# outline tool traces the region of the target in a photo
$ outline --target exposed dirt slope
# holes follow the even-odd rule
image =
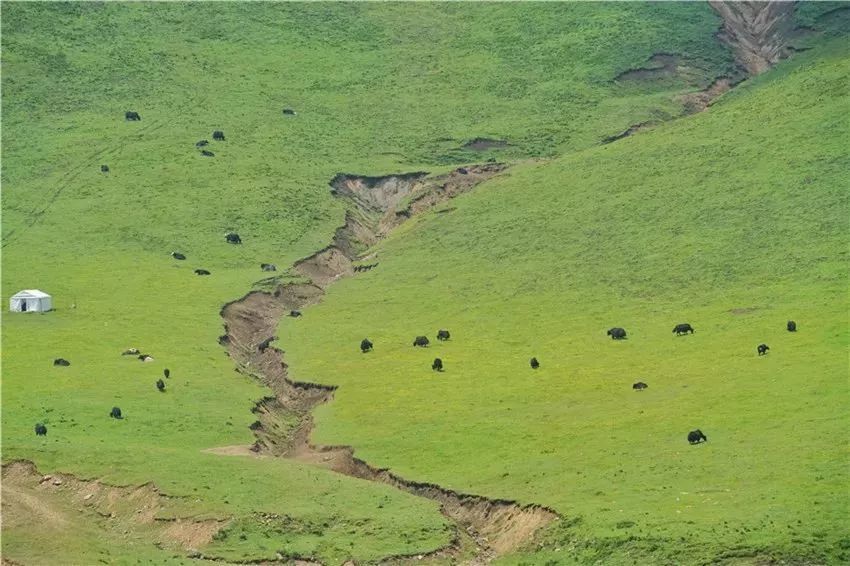
[[[347,446],[316,446],[310,443],[313,407],[332,399],[336,387],[291,381],[288,377],[282,351],[268,344],[281,317],[319,301],[327,287],[339,278],[356,274],[353,264],[361,258],[360,254],[386,235],[390,230],[415,214],[422,213],[502,172],[507,167],[497,162],[455,169],[444,175],[430,177],[421,172],[381,177],[369,177],[340,174],[331,181],[332,193],[347,203],[346,223],[336,231],[332,245],[294,264],[295,271],[311,280],[311,284],[281,285],[274,293],[254,292],[222,307],[226,333],[220,340],[236,363],[239,371],[252,375],[273,389],[276,395],[259,401],[254,410],[258,420],[251,426],[258,440],[251,449],[255,452],[293,458],[351,476],[387,484],[416,495],[438,501],[444,514],[459,526],[453,543],[438,554],[455,556],[463,548],[474,547],[474,563],[484,562],[529,542],[537,530],[557,518],[555,511],[536,505],[520,505],[514,502],[458,493],[435,485],[406,480],[385,469],[375,468],[354,456],[354,450]],[[245,452],[226,449],[223,454]]]
[[[81,480],[69,474],[56,473],[49,475],[41,475],[34,464],[28,461],[12,461],[2,466],[2,502],[4,527],[42,529],[54,532],[73,527],[81,518],[79,510],[83,513],[82,520],[102,521],[104,529],[125,532],[142,529],[153,532],[159,543],[192,551],[210,542],[214,534],[226,525],[226,520],[182,518],[165,518],[161,515],[173,515],[172,497],[163,494],[152,484],[124,487],[112,486],[96,481]]]
[[[780,60],[788,56],[791,51],[787,44],[794,36],[794,27],[793,16],[796,3],[773,1],[764,2],[752,1],[731,2],[715,0],[709,0],[710,5],[723,18],[723,29],[717,36],[733,50],[739,63],[753,76],[763,73]]]

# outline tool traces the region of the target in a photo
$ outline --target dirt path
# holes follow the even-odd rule
[[[456,524],[456,535],[449,546],[424,557],[457,557],[462,553],[471,554],[470,564],[483,564],[498,556],[517,549],[532,540],[538,530],[559,517],[555,511],[538,505],[521,505],[515,502],[459,493],[431,484],[404,479],[385,469],[375,468],[354,455],[354,448],[347,446],[316,446],[309,441],[313,425],[312,409],[332,400],[336,387],[311,383],[294,382],[288,378],[282,350],[272,347],[262,347],[265,340],[274,336],[281,317],[321,301],[326,288],[342,277],[355,276],[361,257],[357,251],[368,249],[383,238],[394,228],[413,216],[425,212],[503,172],[507,167],[497,162],[456,169],[444,175],[430,177],[424,172],[372,177],[339,174],[331,181],[332,193],[347,203],[346,223],[336,231],[331,245],[293,265],[297,273],[311,280],[310,284],[281,285],[273,293],[256,291],[222,307],[226,333],[220,339],[241,372],[251,375],[271,388],[276,395],[258,401],[253,411],[258,419],[252,426],[257,439],[253,447],[226,447],[210,450],[222,454],[267,454],[294,459],[350,476],[386,484],[415,495],[439,502],[442,513]],[[421,559],[417,556],[386,559],[392,562]]]

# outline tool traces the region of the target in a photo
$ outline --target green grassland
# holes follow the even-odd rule
[[[848,336],[848,169],[848,48],[842,39],[804,54],[724,97],[708,111],[608,145],[576,152],[546,163],[522,166],[452,202],[453,212],[428,215],[404,226],[379,247],[380,269],[336,284],[302,322],[283,321],[280,334],[295,378],[340,385],[334,402],[317,409],[317,442],[354,445],[360,457],[409,477],[459,490],[549,505],[571,520],[550,532],[545,552],[507,562],[701,563],[776,558],[802,562],[837,563],[849,560],[847,468]],[[421,349],[410,347],[415,335],[435,335],[438,328],[450,328],[453,340]],[[696,427],[708,434],[708,444],[689,446],[684,436]],[[629,339],[615,343],[604,334],[613,325],[627,328]],[[679,322],[693,323],[696,334],[677,338],[670,331]],[[373,354],[361,355],[356,345],[365,334],[376,344]],[[435,374],[429,366],[438,355],[447,371]],[[757,357],[756,346],[765,341],[772,349],[766,357]],[[784,330],[789,318],[800,324],[796,335]],[[531,355],[542,361],[538,372],[527,367]],[[650,384],[644,393],[631,390],[637,380]]]
[[[284,460],[222,457],[201,450],[252,442],[250,408],[269,392],[238,373],[215,340],[221,333],[220,306],[248,291],[261,278],[260,261],[285,266],[325,245],[344,212],[328,195],[327,181],[339,171],[370,174],[445,167],[494,157],[519,161],[578,152],[635,123],[679,115],[676,93],[700,88],[731,69],[731,56],[712,37],[720,22],[704,4],[212,4],[12,3],[2,6],[3,92],[3,300],[22,288],[40,288],[54,295],[55,313],[3,317],[2,460],[31,459],[43,473],[58,470],[121,485],[152,481],[167,494],[182,497],[192,517],[235,517],[234,536],[214,542],[216,555],[235,560],[307,555],[332,563],[432,550],[449,542],[450,529],[433,502]],[[847,336],[836,317],[842,310],[835,256],[841,234],[836,133],[810,116],[818,107],[784,108],[805,141],[819,132],[828,138],[799,148],[783,145],[763,167],[776,186],[758,185],[747,198],[784,191],[761,215],[807,214],[808,226],[769,226],[769,233],[796,237],[794,248],[777,239],[765,256],[738,249],[742,234],[676,224],[715,190],[713,215],[740,214],[736,227],[748,231],[747,211],[721,182],[736,150],[743,154],[735,166],[758,180],[754,142],[738,146],[734,131],[711,113],[649,136],[557,160],[545,168],[517,166],[511,176],[463,200],[455,213],[405,228],[386,248],[381,271],[340,285],[298,333],[282,328],[298,378],[341,384],[340,398],[322,411],[317,439],[354,442],[359,453],[417,479],[438,480],[451,487],[554,505],[568,517],[585,516],[586,541],[607,540],[620,507],[608,500],[630,498],[651,516],[628,515],[643,532],[663,522],[657,509],[674,507],[659,491],[594,488],[613,476],[596,449],[620,466],[647,467],[629,455],[682,454],[654,489],[702,481],[745,449],[750,459],[772,447],[808,401],[807,419],[835,415],[837,355]],[[82,520],[60,533],[3,529],[3,556],[27,563],[90,562],[180,561],[173,552],[128,542],[120,532]],[[807,501],[838,489],[834,471],[821,461],[836,450],[829,438],[842,422],[832,419],[821,436],[812,425],[785,438],[817,480],[784,513],[808,521],[800,537],[826,532],[839,504],[824,497],[822,513],[812,516]],[[755,392],[793,409],[761,447],[722,411],[746,373]],[[424,358],[407,351],[408,335],[446,324],[456,333],[443,387],[436,387]],[[625,70],[642,66],[656,51],[681,53],[691,71],[684,77],[631,85],[612,80]],[[638,369],[646,373],[655,409],[625,395],[619,404],[656,415],[650,428],[634,414],[626,423],[610,409],[621,387]],[[793,306],[804,333],[770,339],[772,354],[756,366],[749,341],[772,338]],[[706,391],[706,363],[747,341],[729,375]],[[364,332],[363,311],[368,308],[378,349],[372,359],[350,356],[352,336]],[[712,442],[695,453],[681,447],[681,429],[694,423],[708,432]],[[479,135],[511,141],[505,151],[474,153],[459,147]],[[700,334],[671,342],[667,315],[688,316]],[[628,326],[634,337],[626,344],[600,343],[595,334],[614,322]],[[718,298],[764,310],[726,322]],[[215,158],[200,158],[193,143],[222,128],[228,141],[211,143]],[[716,146],[674,128],[723,133],[728,153],[717,155]],[[776,378],[769,363],[785,367],[795,388],[761,388],[760,381]],[[658,157],[667,150],[700,182],[671,194],[687,176]],[[835,96],[799,73],[784,78],[830,102]],[[540,373],[519,380],[531,343],[545,365]],[[640,210],[646,225],[659,220],[656,237],[639,231],[626,210]],[[148,365],[118,354],[132,345],[155,356]],[[749,124],[759,89],[735,107]],[[777,147],[792,134],[778,125],[762,134]],[[777,294],[746,294],[769,273]],[[737,503],[759,502],[767,483],[750,495],[733,489]],[[612,439],[571,452],[580,439],[597,440],[605,426]],[[164,366],[173,372],[165,394],[153,387]],[[819,73],[837,82],[840,52]],[[242,234],[242,247],[226,245],[221,234],[230,228]],[[665,389],[686,367],[691,388]],[[805,169],[814,180],[796,192],[790,183]],[[644,250],[625,281],[621,271],[634,250]],[[681,200],[675,216],[646,202],[661,195],[656,206]],[[259,513],[281,516],[279,529],[255,520]],[[715,525],[720,511],[699,510],[701,524]],[[727,264],[722,241],[746,255]],[[674,254],[694,277],[670,273]],[[734,431],[733,451],[710,452]],[[664,546],[679,527],[671,524],[657,534]],[[653,173],[657,182],[637,190],[636,179]],[[31,433],[39,420],[50,428],[46,439]],[[120,423],[107,416],[113,404],[127,416]],[[124,122],[125,110],[139,111],[142,122]],[[174,249],[190,256],[181,264],[167,256]],[[69,368],[51,367],[59,356],[72,360]],[[609,185],[599,212],[589,207]],[[764,89],[784,97],[780,80]],[[199,266],[213,271],[206,279],[191,274]],[[702,260],[688,259],[702,245],[708,249]],[[599,366],[600,353],[610,351],[610,366]],[[602,210],[619,214],[617,230]],[[769,461],[745,469],[780,469]],[[376,292],[388,297],[374,314]],[[816,193],[822,215],[808,209]],[[744,430],[761,426],[756,412]],[[672,347],[691,353],[671,358]],[[832,234],[813,243],[813,232]]]

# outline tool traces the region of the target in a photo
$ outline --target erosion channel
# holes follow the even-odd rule
[[[472,563],[482,563],[520,547],[531,540],[536,531],[559,517],[553,510],[537,505],[521,505],[513,501],[488,499],[398,477],[389,470],[375,468],[354,455],[354,448],[347,446],[316,446],[309,441],[313,424],[312,409],[333,399],[337,387],[289,380],[282,350],[269,345],[281,319],[321,300],[326,288],[342,277],[351,276],[377,263],[368,254],[369,249],[397,226],[412,216],[429,210],[503,172],[508,167],[497,162],[460,168],[433,178],[424,172],[372,177],[339,174],[331,180],[332,194],[346,203],[345,224],[337,229],[330,245],[293,265],[293,270],[311,282],[279,285],[273,292],[254,291],[222,308],[221,314],[225,322],[225,334],[219,339],[241,372],[252,376],[271,388],[274,394],[261,400],[254,408],[258,420],[251,426],[257,439],[251,451],[307,462],[346,475],[387,484],[415,495],[438,501],[443,514],[456,525],[454,539],[448,547],[437,550],[436,554],[458,556],[472,550]]]

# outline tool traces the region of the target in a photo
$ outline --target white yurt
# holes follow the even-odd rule
[[[10,298],[10,311],[15,312],[44,312],[52,310],[52,299],[50,295],[39,290],[22,290]]]

